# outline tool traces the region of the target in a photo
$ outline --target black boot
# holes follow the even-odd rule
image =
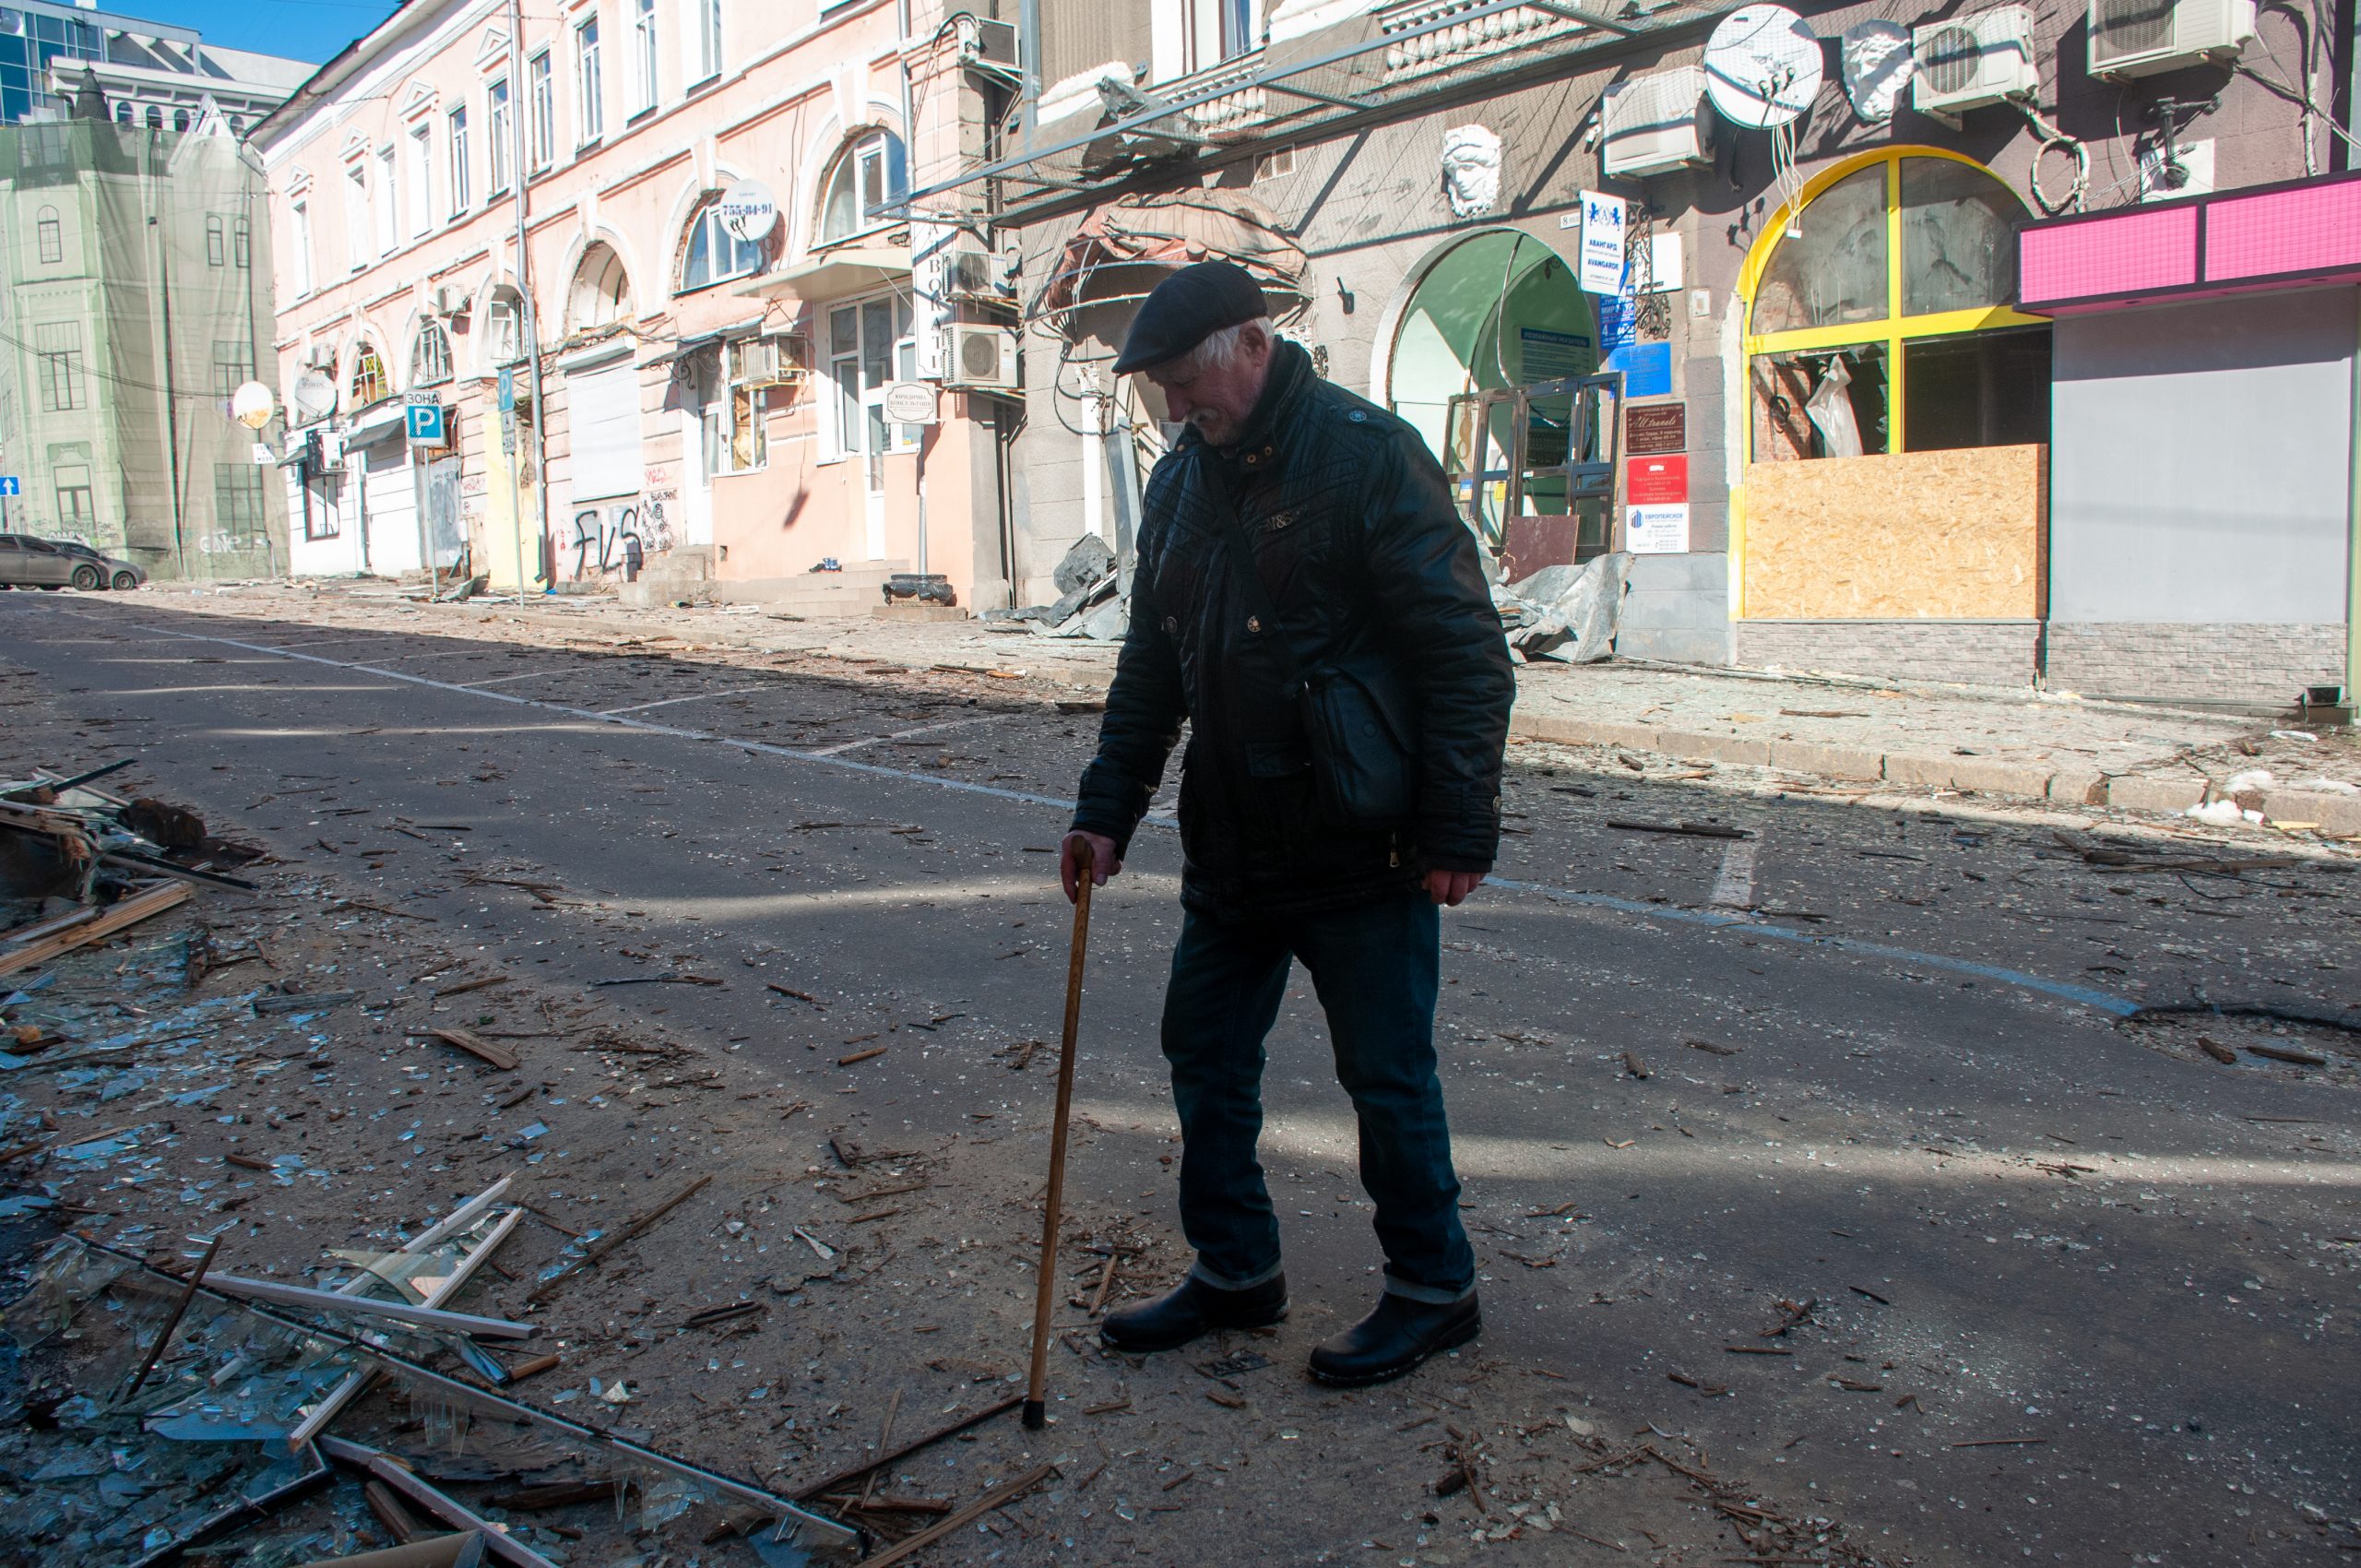
[[[1287,1300],[1283,1275],[1244,1289],[1228,1290],[1208,1285],[1192,1274],[1171,1291],[1152,1301],[1109,1313],[1101,1324],[1101,1341],[1110,1348],[1127,1352],[1153,1352],[1175,1348],[1216,1329],[1252,1329],[1276,1324],[1287,1315]]]
[[[1432,1356],[1474,1339],[1482,1329],[1477,1301],[1473,1294],[1452,1303],[1426,1303],[1387,1291],[1370,1314],[1348,1330],[1316,1348],[1308,1362],[1311,1377],[1338,1387],[1381,1384],[1404,1375]]]

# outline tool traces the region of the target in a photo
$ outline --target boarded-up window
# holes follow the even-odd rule
[[[642,483],[640,392],[637,369],[628,362],[611,367],[571,374],[567,378],[573,468],[573,493],[576,502],[637,494]]]

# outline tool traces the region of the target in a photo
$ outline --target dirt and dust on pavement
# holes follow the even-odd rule
[[[1342,1308],[1147,1360],[1105,1353],[1091,1324],[1186,1265],[1169,1205],[1173,1143],[1139,1064],[1090,1074],[1076,1120],[1046,1433],[1017,1424],[1048,1137],[1062,932],[1039,837],[991,850],[991,875],[1022,891],[979,921],[948,903],[979,868],[923,886],[888,858],[955,855],[960,824],[905,819],[887,776],[938,775],[982,802],[1045,800],[1089,744],[1088,684],[945,660],[784,666],[741,696],[709,665],[610,645],[567,654],[567,706],[639,718],[657,754],[590,753],[556,764],[502,719],[423,724],[354,684],[363,648],[189,617],[180,632],[287,647],[282,659],[82,624],[144,683],[120,700],[21,665],[0,675],[0,778],[135,760],[102,789],[192,806],[221,839],[262,851],[172,907],[0,979],[15,1063],[0,1079],[14,1359],[0,1395],[0,1454],[21,1515],[16,1559],[287,1564],[481,1534],[494,1561],[644,1564],[832,1561],[832,1525],[925,1562],[2307,1562],[2349,1548],[2351,1347],[2355,1055],[2335,1010],[2166,1014],[2141,1025],[2129,1077],[2151,1123],[2205,1097],[2138,1074],[2222,1072],[2246,1130],[2141,1155],[2058,1112],[2028,1149],[1887,1073],[1888,1027],[1833,1042],[1836,1067],[1879,1085],[1858,1110],[1789,1076],[1779,987],[1637,1049],[1613,1046],[1597,1000],[1644,981],[1584,926],[1516,927],[1493,909],[1452,934],[1470,1011],[1523,966],[1599,971],[1535,1027],[1453,1020],[1455,1104],[1559,1087],[1535,1130],[1468,1137],[1469,1203],[1496,1322],[1485,1339],[1394,1386],[1341,1394],[1302,1381],[1300,1358]],[[1613,843],[1560,907],[1765,922],[1737,939],[1761,975],[1786,935],[1846,916],[1829,887],[1752,886],[1715,912],[1736,844],[1762,841],[1725,798],[1572,748],[1521,747],[1512,830],[1528,857],[1575,827]],[[2254,1327],[2265,1354],[2316,1368],[2263,1456],[2215,1455],[2207,1420],[2142,1397],[2165,1370],[2118,1357],[2061,1409],[2036,1346],[2076,1326],[2046,1302],[2047,1270],[2122,1265]],[[876,759],[878,810],[822,813],[790,798],[755,837],[785,898],[885,911],[842,942],[907,941],[913,973],[888,985],[820,939],[784,946],[692,889],[731,836],[682,798],[721,771],[700,719],[662,724],[687,685],[753,744]],[[2030,868],[1970,896],[2036,905],[2038,876],[2099,877],[2085,985],[2180,1005],[2132,934],[2159,881],[2246,901],[2181,939],[2193,956],[2272,918],[2220,855],[2025,823]],[[1876,834],[1837,841],[1845,893],[1952,854],[1979,884],[1983,830],[1879,816]],[[472,643],[376,648],[376,663],[496,693],[555,662],[548,646],[480,633]],[[2295,888],[2280,948],[2349,957],[2353,903],[2341,876],[2290,861],[2252,875]],[[1334,1230],[1357,1230],[1349,1158],[1275,1124],[1274,1182]],[[1737,1172],[1691,1211],[1647,1218],[1622,1179],[1546,1175],[1643,1152]],[[1941,1283],[1910,1268],[1909,1229],[2011,1253],[1974,1307],[1921,1316]],[[1881,1249],[1811,1267],[1868,1227],[1779,1214],[1779,1186],[1824,1170],[1892,1223]],[[508,826],[554,807],[534,773],[593,768],[579,857],[523,854]],[[1154,932],[1111,903],[1086,1028],[1115,1034]],[[1942,899],[1899,883],[1854,951],[1934,948]],[[2071,1517],[2119,1514],[2126,1486],[2170,1526],[2127,1550]],[[1644,893],[1702,855],[1723,873],[1686,910]],[[679,866],[671,897],[620,863],[650,841]],[[1748,1249],[1766,1245],[1819,1284],[1765,1290]],[[931,972],[949,926],[987,970],[1026,980]],[[287,1439],[356,1377],[307,1459]],[[2123,1300],[2124,1341],[2186,1329]],[[55,898],[0,921],[11,933],[71,916]],[[1974,1313],[2017,1314],[1993,1360]],[[2013,974],[2006,933],[1964,964]],[[409,757],[391,773],[358,765],[362,745]]]

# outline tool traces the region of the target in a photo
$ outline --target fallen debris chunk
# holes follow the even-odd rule
[[[849,1066],[887,1053],[889,1047],[881,1045],[872,1047],[839,1057],[836,1062],[838,1066]]]
[[[298,992],[256,996],[250,1004],[255,1016],[279,1016],[311,1012],[324,1012],[357,1001],[359,993],[350,990],[322,992]]]
[[[397,1547],[331,1559],[317,1559],[297,1568],[473,1568],[482,1562],[488,1547],[481,1532],[469,1531],[423,1538]]]
[[[181,1293],[169,1313],[147,1356],[125,1390],[125,1399],[136,1395],[152,1373],[205,1278],[222,1239],[222,1233],[216,1233],[208,1242],[205,1252],[191,1270]]]
[[[674,1209],[704,1189],[714,1179],[710,1172],[696,1176],[682,1188],[611,1233],[602,1235],[586,1249],[578,1264],[543,1281],[527,1297],[528,1304],[537,1304],[560,1283],[584,1268],[590,1267],[620,1247],[642,1234]]]
[[[858,1482],[873,1470],[888,1466],[936,1443],[956,1435],[1023,1405],[1025,1396],[1016,1394],[947,1425],[789,1493],[799,1502],[807,1502]]]
[[[975,1503],[864,1561],[863,1568],[890,1568],[891,1564],[902,1562],[926,1547],[955,1533],[1020,1497],[1057,1471],[1056,1464],[1045,1464],[998,1488]]]
[[[463,1028],[437,1027],[426,1031],[434,1039],[474,1056],[499,1071],[514,1071],[520,1065],[520,1057],[505,1048],[492,1043]]]
[[[355,1313],[387,1317],[396,1321],[486,1337],[523,1339],[540,1333],[538,1325],[312,1289],[282,1281],[215,1275],[206,1281],[208,1289],[255,1300],[330,1313]]]
[[[1714,824],[1693,824],[1679,821],[1662,823],[1632,820],[1609,819],[1606,826],[1615,829],[1669,835],[1700,837],[1722,839],[1741,839],[1754,837],[1750,831]]]
[[[184,902],[193,895],[185,884],[173,883],[152,887],[116,902],[94,919],[0,956],[0,975],[15,973],[104,938]]]
[[[2236,1064],[2239,1059],[2234,1050],[2206,1036],[2200,1036],[2197,1040],[2198,1047],[2202,1052],[2217,1062],[2225,1064]]]
[[[2313,1052],[2263,1043],[2248,1042],[2246,1048],[2249,1053],[2283,1063],[2309,1066],[2326,1066],[2329,1058]]]
[[[482,1540],[489,1555],[512,1568],[559,1568],[553,1562],[511,1537],[379,1451],[348,1440],[327,1437],[319,1440],[319,1449],[330,1459],[364,1473],[432,1515]]]

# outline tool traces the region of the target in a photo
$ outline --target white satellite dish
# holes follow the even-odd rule
[[[1810,110],[1824,78],[1821,42],[1797,13],[1777,5],[1753,4],[1730,13],[1712,30],[1703,56],[1708,95],[1724,119],[1745,128],[1771,129],[1790,125]]]
[[[296,410],[307,421],[325,418],[334,410],[336,399],[335,385],[327,376],[315,370],[311,370],[299,376],[291,390],[291,400]]]
[[[1901,97],[1915,77],[1915,58],[1911,30],[1897,23],[1880,18],[1857,23],[1842,33],[1839,47],[1843,88],[1858,119],[1868,124],[1881,124],[1891,120]]]

